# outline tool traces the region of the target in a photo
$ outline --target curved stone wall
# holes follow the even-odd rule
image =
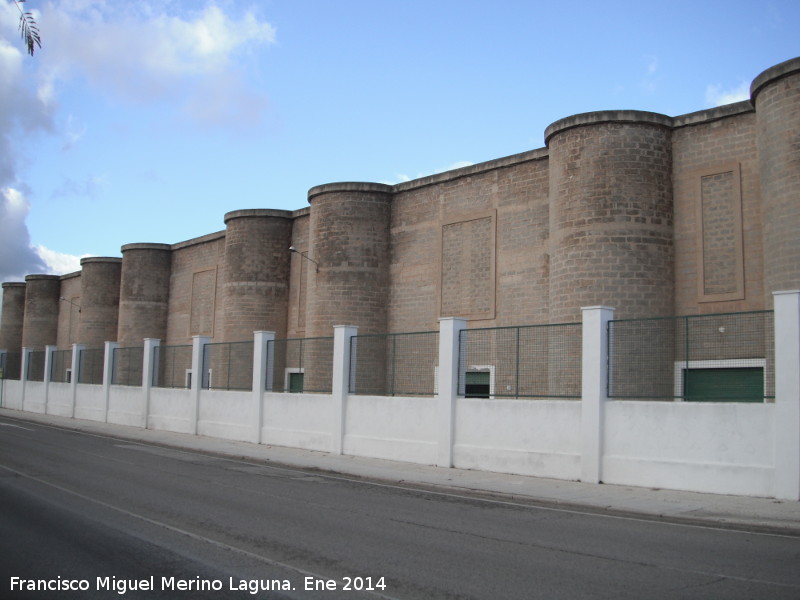
[[[21,282],[6,282],[2,284],[3,293],[2,310],[2,323],[0,323],[0,350],[6,350],[10,352],[19,352],[22,346],[25,306],[26,284]]]
[[[225,243],[223,298],[225,312],[222,335],[222,341],[244,341],[253,339],[253,332],[259,330],[274,331],[279,339],[286,336],[289,290],[289,276],[292,215],[290,211],[262,209],[231,211],[225,215],[226,230]]]
[[[580,320],[580,307],[604,304],[618,308],[617,317],[664,316],[672,314],[674,300],[673,213],[671,170],[671,119],[663,115],[633,111],[605,111],[580,115],[558,121],[546,129],[546,137],[550,151],[550,317],[552,323]]]
[[[116,338],[121,347],[141,345],[146,337],[166,341],[169,301],[169,291],[171,268],[171,245],[165,244],[134,243],[123,246],[120,281],[119,317],[118,330]]]
[[[772,291],[800,289],[800,235],[797,225],[800,220],[800,113],[800,58],[796,58],[770,68],[755,79],[751,87],[751,97],[756,109],[762,204],[763,208],[764,278],[764,288],[767,307],[772,305]]]
[[[22,346],[30,349],[43,350],[48,345],[56,345],[57,339],[60,293],[60,277],[55,275],[43,275],[36,274],[26,276],[25,299],[25,311],[23,323]]]
[[[78,334],[78,342],[90,348],[102,348],[105,341],[116,341],[119,311],[121,267],[122,259],[111,257],[89,257],[81,260],[81,316]]]
[[[318,271],[309,268],[309,300],[307,310],[307,337],[322,337],[332,335],[334,325],[358,324],[360,333],[382,333],[386,331],[389,284],[389,230],[391,211],[391,186],[372,183],[338,183],[311,188],[308,195],[311,208],[310,258],[319,263]]]

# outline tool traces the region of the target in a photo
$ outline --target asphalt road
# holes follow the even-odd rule
[[[0,422],[0,598],[385,598],[414,599],[703,598],[800,598],[800,538],[687,525],[431,491],[200,454],[2,418]],[[29,586],[50,586],[50,590],[28,590]]]

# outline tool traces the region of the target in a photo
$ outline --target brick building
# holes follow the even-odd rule
[[[175,244],[133,243],[122,246],[121,258],[84,258],[79,272],[63,276],[29,274],[24,283],[4,282],[0,349],[68,347],[75,343],[95,348],[112,339],[122,346],[141,346],[143,338],[158,338],[171,345],[189,343],[193,335],[209,336],[215,341],[250,340],[254,330],[274,331],[279,339],[331,336],[334,324],[358,325],[360,334],[435,330],[439,317],[462,316],[478,327],[578,321],[581,306],[614,305],[619,319],[771,309],[772,292],[800,287],[800,57],[769,68],[751,83],[751,100],[676,117],[640,111],[605,111],[575,115],[555,122],[545,130],[546,147],[396,185],[372,183],[331,183],[310,189],[307,207],[294,211],[249,208],[224,215],[225,230]]]

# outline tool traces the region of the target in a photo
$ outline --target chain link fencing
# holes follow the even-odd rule
[[[459,347],[459,395],[469,397],[494,398],[581,398],[582,328],[581,323],[473,329],[465,329],[460,332]]]
[[[1,354],[0,355],[0,378],[11,380],[20,380],[22,359],[22,352],[6,352]]]
[[[333,337],[321,337],[319,338],[305,338],[272,340],[268,342],[268,354],[270,358],[266,387],[267,391],[330,393],[332,389]]]
[[[50,382],[69,383],[71,377],[72,349],[65,350],[57,350],[52,353],[50,369]]]
[[[142,377],[144,349],[141,345],[136,347],[118,347],[113,349],[112,354],[112,372],[111,383],[115,385],[138,386],[142,386]]]
[[[774,398],[774,318],[772,310],[750,312],[609,321],[608,397],[622,399],[653,399],[697,401],[744,401],[759,402]]]
[[[202,388],[207,389],[247,391],[252,390],[254,341],[210,343],[203,345],[203,373]]]
[[[436,382],[439,347],[439,332],[414,332],[408,333],[358,335],[350,339],[350,367],[349,388],[350,394],[371,395],[435,396],[437,389]]]
[[[102,384],[104,371],[104,358],[105,352],[103,348],[95,349],[82,349],[79,353],[79,364],[78,383],[85,384]]]
[[[168,346],[154,347],[154,368],[152,385],[156,387],[169,388],[187,388],[191,386],[190,375],[192,363],[192,345],[180,345]]]

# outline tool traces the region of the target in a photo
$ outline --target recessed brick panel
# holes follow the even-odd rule
[[[441,274],[441,317],[458,316],[472,318],[494,318],[495,301],[495,217],[491,215],[442,225]]]

